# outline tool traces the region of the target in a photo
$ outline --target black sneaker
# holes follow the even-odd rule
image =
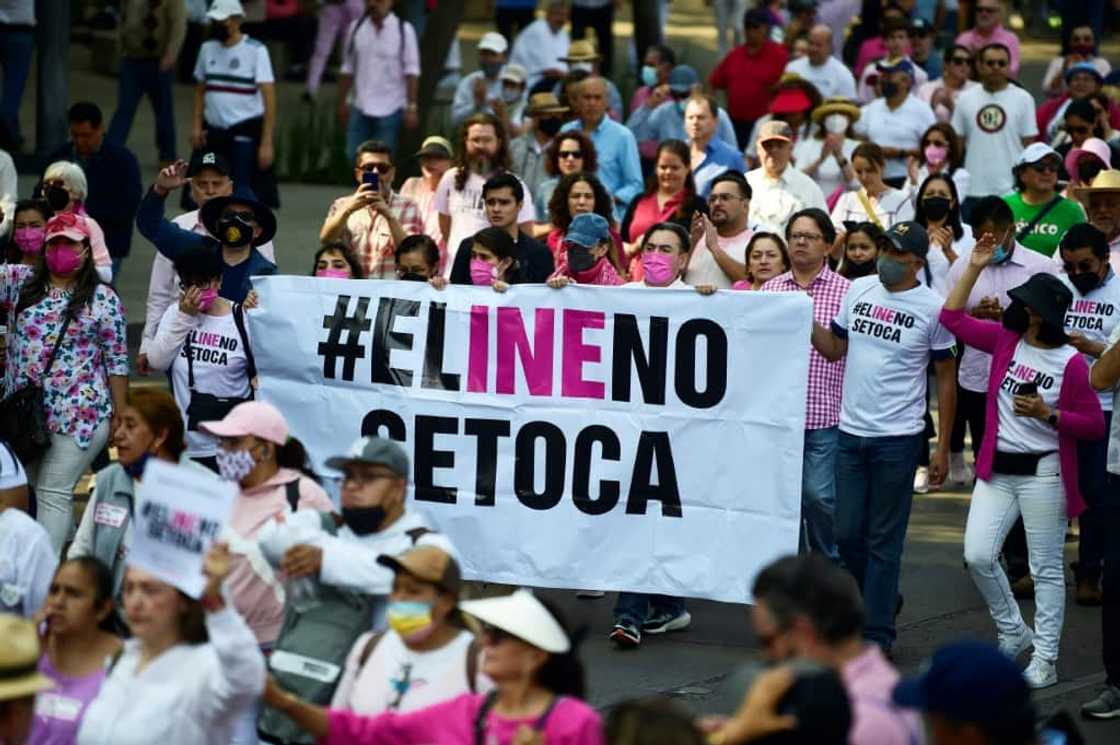
[[[1086,718],[1102,720],[1120,718],[1120,688],[1108,684],[1096,698],[1086,703],[1081,706],[1081,715]]]
[[[643,623],[642,632],[649,634],[659,634],[687,629],[691,622],[691,617],[687,609],[679,614],[675,614],[668,612],[659,613],[649,618]]]
[[[633,649],[638,647],[641,642],[641,634],[636,625],[627,623],[620,623],[615,625],[609,635],[609,639],[615,643],[618,648],[623,649]]]

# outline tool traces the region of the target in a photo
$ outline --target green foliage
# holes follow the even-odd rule
[[[280,180],[324,184],[349,184],[351,177],[349,164],[345,156],[345,129],[339,124],[333,108],[326,106],[304,104],[289,110],[290,114],[279,119],[276,147],[277,176]]]

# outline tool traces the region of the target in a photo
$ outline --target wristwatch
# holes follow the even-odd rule
[[[1049,425],[1056,428],[1058,423],[1058,410],[1054,409],[1047,418],[1046,420]]]

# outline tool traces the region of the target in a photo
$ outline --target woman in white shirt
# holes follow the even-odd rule
[[[860,108],[844,98],[829,98],[812,112],[812,122],[817,125],[813,136],[799,138],[793,149],[793,160],[797,168],[814,179],[830,204],[834,204],[843,191],[856,186],[855,175],[851,165],[852,154],[860,143],[850,136],[851,126],[859,118]]]
[[[940,121],[926,130],[922,137],[917,157],[911,157],[908,161],[908,174],[906,186],[910,192],[913,199],[919,186],[932,174],[947,174],[953,179],[957,193],[967,195],[970,179],[968,171],[962,167],[964,152],[963,143],[951,125]]]
[[[183,290],[179,302],[168,307],[148,350],[149,365],[155,370],[170,371],[173,392],[184,419],[188,457],[216,471],[217,441],[197,429],[200,421],[220,419],[239,403],[252,398],[255,372],[247,325],[241,308],[218,295],[223,271],[223,261],[214,249],[199,247],[185,252],[174,261]]]
[[[896,223],[913,219],[914,212],[908,192],[892,188],[883,181],[883,172],[886,161],[882,149],[874,143],[863,143],[853,151],[852,163],[860,188],[842,195],[833,210],[831,216],[834,225],[838,231],[843,231],[845,222],[871,222],[886,230]]]
[[[929,252],[926,259],[926,271],[919,273],[919,281],[925,283],[942,297],[946,297],[950,289],[947,284],[950,267],[962,256],[967,256],[975,243],[970,227],[962,223],[960,215],[960,200],[954,181],[943,174],[934,174],[926,179],[917,191],[915,216],[914,220],[926,228],[929,239]]]
[[[226,546],[217,543],[206,557],[203,569],[207,583],[200,601],[135,566],[128,569],[124,591],[124,612],[133,637],[125,642],[124,651],[97,696],[88,707],[77,736],[77,745],[209,745],[231,741],[233,721],[263,693],[267,667],[253,634],[235,610],[227,606],[220,588],[230,569],[230,554]]]

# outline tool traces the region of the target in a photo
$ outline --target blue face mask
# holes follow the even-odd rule
[[[145,467],[152,454],[148,452],[144,452],[137,460],[130,464],[121,465],[125,471],[132,479],[137,480],[141,478]]]
[[[683,116],[686,110],[688,102],[686,98],[682,100],[676,100],[675,103],[676,110]]]
[[[656,86],[658,82],[658,75],[655,67],[648,65],[643,65],[640,71],[640,80],[643,85],[651,88]]]

